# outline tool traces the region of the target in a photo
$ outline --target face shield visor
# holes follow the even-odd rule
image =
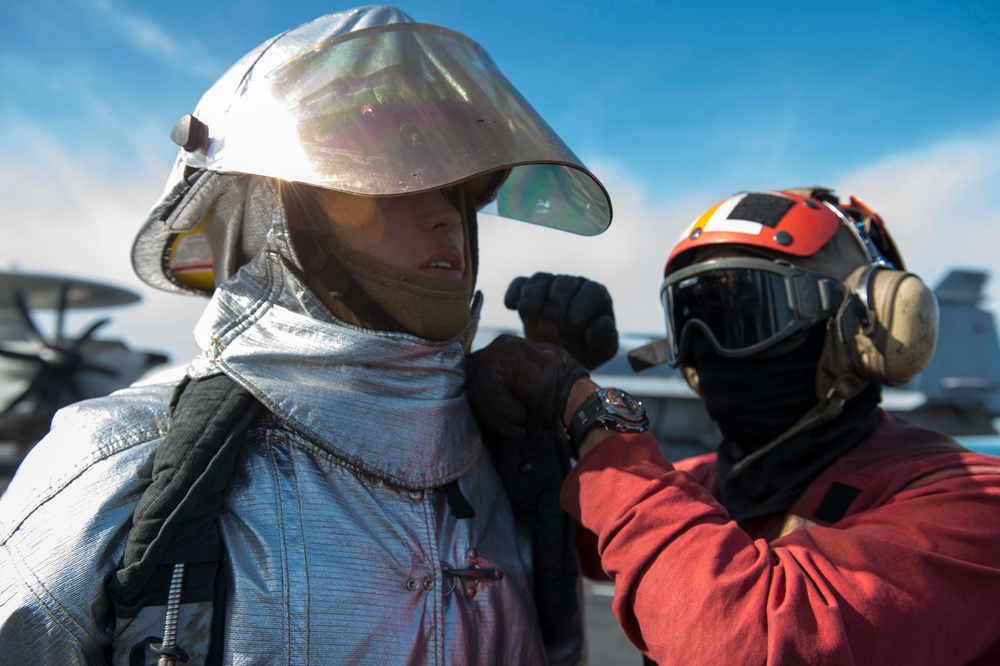
[[[481,207],[495,197],[497,215],[585,235],[601,234],[611,222],[610,202],[602,185],[497,69],[489,55],[477,43],[451,30],[419,23],[396,23],[353,31],[304,48],[302,52],[265,73],[249,70],[235,99],[214,119],[204,118],[209,134],[204,149],[181,157],[189,166],[272,177],[367,196],[393,196],[443,188],[474,179],[481,191],[472,193]]]
[[[731,358],[745,357],[763,352],[816,323],[835,315],[849,293],[841,282],[823,275],[803,270],[784,262],[753,258],[740,257],[707,261],[673,273],[663,282],[660,298],[666,314],[667,338],[667,362],[674,367],[690,363],[688,356],[689,340],[696,328],[702,333],[720,356]]]

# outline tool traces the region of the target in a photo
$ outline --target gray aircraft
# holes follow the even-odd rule
[[[950,435],[977,449],[1000,454],[998,434],[994,421],[1000,418],[1000,342],[992,313],[982,308],[984,286],[989,276],[984,270],[956,269],[947,274],[935,289],[940,309],[940,327],[937,347],[933,359],[923,373],[902,386],[883,388],[883,408],[912,422]],[[635,372],[626,352],[647,342],[648,338],[623,345],[624,349],[613,359],[593,372],[596,381],[604,385],[618,386],[632,393],[643,402],[649,414],[653,432],[669,458],[677,459],[714,450],[721,438],[701,402],[677,370],[661,365]]]
[[[167,362],[167,356],[156,351],[131,349],[122,340],[97,338],[97,332],[109,322],[108,318],[97,319],[75,334],[66,333],[66,320],[71,311],[83,309],[105,309],[137,302],[140,298],[137,294],[119,287],[69,276],[0,271],[0,476],[4,482],[24,453],[48,431],[52,415],[61,407],[80,400],[106,394],[130,384],[153,368]],[[48,335],[39,325],[37,311],[53,311],[55,320]]]

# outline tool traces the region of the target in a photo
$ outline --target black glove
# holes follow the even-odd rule
[[[486,347],[468,356],[466,372],[466,389],[470,403],[480,423],[502,437],[521,440],[525,435],[525,428],[529,423],[546,427],[551,427],[561,423],[571,388],[576,381],[589,376],[585,368],[564,349],[553,345],[530,342],[520,337],[505,335],[498,337]]]
[[[582,277],[536,273],[529,278],[519,277],[514,279],[505,294],[504,303],[507,308],[518,311],[524,326],[526,336],[529,340],[561,345],[588,369],[592,370],[614,357],[618,349],[618,332],[616,328],[611,297],[607,289],[601,284]]]

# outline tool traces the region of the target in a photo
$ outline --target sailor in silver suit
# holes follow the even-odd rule
[[[218,517],[227,583],[223,648],[215,658],[224,664],[571,664],[580,656],[581,636],[544,646],[532,593],[531,545],[515,529],[512,509],[463,392],[465,360],[478,321],[476,211],[491,204],[501,216],[587,235],[601,233],[611,221],[610,203],[603,187],[506,80],[480,45],[448,29],[416,23],[393,7],[373,6],[330,14],[276,36],[239,60],[176,127],[172,137],[183,146],[165,191],[136,239],[132,262],[141,279],[163,290],[211,297],[194,334],[201,353],[185,370],[195,380],[224,374],[264,407],[246,427]],[[140,385],[60,410],[47,437],[33,449],[0,501],[0,660],[13,664],[126,664],[144,638],[163,634],[163,612],[116,620],[106,585],[119,569],[137,501],[149,482],[148,467],[169,426],[169,403],[176,381]],[[209,619],[199,604],[182,604],[175,634],[194,664],[206,663]],[[474,515],[458,516],[444,488],[456,489]],[[139,663],[157,663],[147,650]]]

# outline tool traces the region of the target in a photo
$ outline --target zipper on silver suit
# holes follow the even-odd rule
[[[177,645],[177,628],[178,624],[185,563],[176,563],[173,567],[166,606],[163,638],[162,642],[150,644],[150,649],[160,655],[157,666],[175,666],[178,662],[183,663],[187,662],[189,658],[185,651]]]

